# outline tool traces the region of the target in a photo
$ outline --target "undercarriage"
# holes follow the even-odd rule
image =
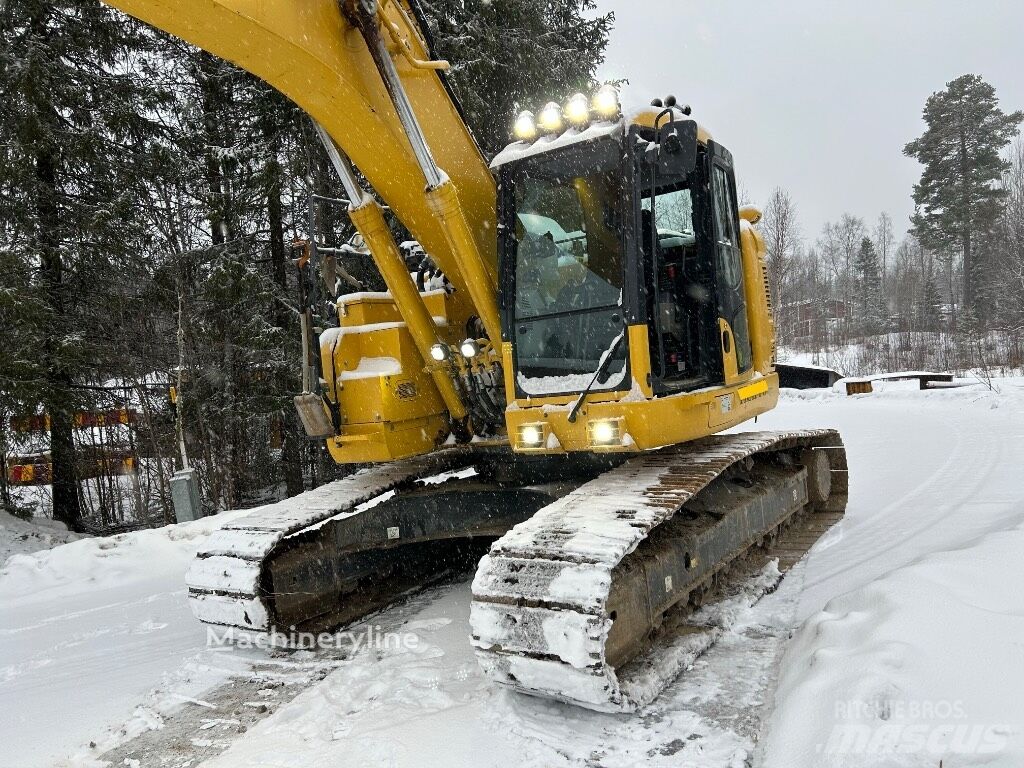
[[[371,467],[288,500],[256,509],[212,534],[198,554],[186,577],[193,612],[201,621],[250,633],[320,632],[344,625],[453,570],[479,560],[492,542],[545,506],[614,465],[610,458],[590,457],[532,460],[514,455],[505,447],[459,446],[433,454]]]
[[[212,535],[187,576],[194,614],[205,622],[248,633],[318,632],[357,620],[411,590],[481,559],[473,585],[472,640],[482,667],[497,682],[523,692],[607,711],[631,711],[651,700],[680,670],[688,655],[665,652],[694,608],[716,595],[730,568],[743,579],[776,556],[784,571],[844,512],[846,497],[846,456],[837,432],[818,431],[721,435],[638,455],[523,457],[499,447],[464,447],[368,469],[295,498],[253,511]]]

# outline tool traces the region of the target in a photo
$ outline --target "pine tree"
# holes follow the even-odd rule
[[[921,296],[919,302],[918,312],[920,325],[923,330],[932,331],[938,330],[941,320],[942,299],[937,283],[933,276],[929,275],[923,279]]]
[[[874,232],[874,239],[880,260],[880,269],[883,297],[888,300],[887,286],[888,274],[890,267],[890,258],[894,245],[894,234],[892,220],[888,213],[882,212],[879,216]]]
[[[856,304],[857,310],[856,325],[862,335],[872,335],[882,332],[884,324],[884,317],[880,270],[877,255],[872,241],[864,236],[856,256],[854,265],[856,285]]]
[[[285,172],[282,162],[283,149],[290,136],[301,135],[302,116],[294,105],[261,82],[255,81],[256,96],[252,103],[257,106],[256,127],[265,151],[262,161],[261,179],[264,191],[268,230],[268,243],[273,279],[277,292],[273,314],[282,344],[279,365],[274,375],[277,398],[280,402],[279,415],[283,436],[281,465],[287,494],[293,496],[304,491],[301,456],[302,438],[297,416],[291,398],[299,388],[299,368],[293,362],[301,359],[299,332],[294,312],[289,309],[288,253],[285,240],[286,214],[284,203]]]
[[[299,387],[300,361],[294,271],[290,266],[288,240],[308,236],[308,191],[337,197],[339,184],[328,164],[319,165],[322,150],[312,134],[307,135],[308,120],[295,105],[249,74],[168,37],[162,44],[164,86],[178,95],[165,119],[174,129],[163,163],[154,180],[150,210],[173,281],[161,307],[170,316],[180,316],[184,338],[183,421],[188,452],[199,473],[204,492],[213,507],[236,506],[283,479],[289,495],[303,491],[302,454],[319,450],[301,436],[292,400]],[[283,438],[279,459],[269,450],[273,437]]]
[[[564,100],[576,90],[587,91],[602,60],[614,17],[612,13],[594,14],[595,0],[419,0],[437,56],[451,61],[450,79],[469,124],[485,153],[494,154],[509,142],[509,128],[518,109],[536,110],[549,100]]]
[[[38,391],[42,381],[43,366],[36,348],[40,341],[39,332],[46,314],[45,299],[35,282],[31,267],[14,250],[0,245],[0,326],[4,331],[4,343],[0,345],[0,508],[13,513],[17,510],[7,485],[8,425],[10,417],[36,409],[38,401]],[[5,236],[0,243],[12,243],[11,232],[0,232]],[[3,190],[3,198],[9,199],[9,190]]]
[[[1007,191],[1007,201],[999,234],[1002,253],[999,282],[1005,323],[1024,329],[1024,136],[1018,136],[1010,150],[1010,170],[1004,175],[1003,186]]]
[[[1005,192],[994,184],[1009,165],[999,154],[1011,139],[1024,116],[1024,112],[1005,113],[1000,109],[994,88],[977,75],[967,74],[947,83],[946,89],[932,94],[924,107],[925,132],[904,147],[904,154],[917,159],[924,167],[920,182],[914,188],[914,200],[918,209],[912,221],[924,246],[938,250],[959,249],[963,266],[963,296],[965,313],[982,318],[984,306],[979,300],[982,287],[986,281],[986,264],[976,246],[983,233],[990,231],[1000,215]]]
[[[4,139],[0,187],[10,194],[0,208],[3,229],[19,233],[11,252],[33,267],[41,311],[33,328],[25,330],[35,339],[29,364],[37,373],[32,389],[23,393],[26,407],[41,405],[50,417],[50,446],[53,469],[53,514],[73,528],[78,527],[80,510],[75,465],[73,418],[76,408],[87,406],[80,384],[91,377],[101,375],[110,355],[102,343],[105,318],[98,297],[130,292],[134,283],[123,280],[121,270],[130,271],[146,238],[139,226],[135,195],[145,173],[145,139],[158,128],[145,117],[159,99],[136,74],[144,63],[147,40],[136,23],[94,0],[9,0],[0,7],[4,32],[0,55],[0,132]]]

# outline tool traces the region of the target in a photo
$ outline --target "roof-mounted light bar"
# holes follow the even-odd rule
[[[597,89],[589,98],[583,93],[576,93],[562,106],[553,101],[546,104],[536,116],[530,111],[522,111],[515,120],[511,134],[515,140],[529,143],[544,135],[552,135],[561,133],[566,129],[566,125],[577,130],[585,130],[592,122],[617,120],[621,115],[621,107],[617,89],[612,84],[606,84]]]

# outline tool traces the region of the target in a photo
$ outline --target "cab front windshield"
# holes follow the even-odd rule
[[[616,141],[602,141],[561,151],[553,157],[536,157],[522,162],[514,175],[516,214],[515,308],[515,345],[518,385],[528,396],[581,391],[593,383],[592,390],[617,388],[625,379],[626,353],[622,307],[624,198],[619,145]]]

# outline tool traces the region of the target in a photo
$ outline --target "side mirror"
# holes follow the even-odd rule
[[[686,175],[693,171],[696,166],[698,145],[697,136],[697,122],[688,119],[672,121],[660,127],[658,133],[656,153],[651,153],[651,159],[656,166],[658,175]]]

